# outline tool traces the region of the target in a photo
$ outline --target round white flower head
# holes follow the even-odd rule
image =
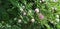
[[[56,15],[57,18],[59,18],[59,15]]]
[[[23,10],[25,7],[26,6],[22,6]]]
[[[58,2],[58,0],[53,0],[53,2]]]
[[[20,10],[23,11],[24,11],[23,8],[20,7]]]
[[[45,0],[42,0],[43,3]]]
[[[57,10],[57,8],[56,7],[52,7],[52,10]]]
[[[23,15],[26,15],[26,12],[23,12]]]
[[[35,22],[35,19],[31,19],[31,22]]]
[[[56,21],[59,22],[59,20],[60,19],[56,18]]]
[[[39,10],[38,7],[37,9],[36,7],[35,12],[37,12],[38,14]]]
[[[40,3],[42,2],[41,0]]]
[[[20,20],[19,18],[18,23],[21,23],[21,19]]]

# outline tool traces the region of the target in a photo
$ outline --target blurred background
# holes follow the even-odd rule
[[[0,0],[0,29],[60,29],[60,0]]]

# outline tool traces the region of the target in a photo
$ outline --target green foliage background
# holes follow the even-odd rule
[[[60,14],[60,0],[57,1],[59,2],[54,2],[50,0],[45,0],[44,2],[40,3],[40,0],[0,0],[0,29],[60,29],[60,22],[58,22],[55,20],[56,18],[57,13],[59,16]],[[38,14],[41,13],[44,15],[44,19],[43,20],[39,19]],[[33,11],[37,8],[39,8],[40,13],[39,11],[39,13],[35,13],[35,11]],[[35,20],[36,21],[32,23],[30,20],[32,19],[33,17]],[[52,7],[56,7],[58,9],[56,10],[52,10]],[[18,23],[19,18],[20,19],[23,21],[20,23]],[[23,12],[25,12],[27,13],[27,15],[23,15]],[[25,7],[26,8],[23,7],[24,5]],[[28,11],[32,10],[31,11],[31,12]],[[54,21],[53,22],[53,23],[50,22]],[[23,11],[22,10],[23,8]],[[16,19],[16,20],[15,21],[15,19]]]

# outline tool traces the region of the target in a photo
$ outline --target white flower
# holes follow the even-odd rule
[[[53,0],[53,2],[58,2],[58,0]]]
[[[59,18],[59,15],[56,15],[57,18]]]
[[[42,2],[41,0],[40,3]]]
[[[26,15],[26,12],[24,12],[23,15]]]
[[[20,20],[19,18],[18,23],[21,23],[21,19]]]
[[[25,7],[26,6],[22,6],[23,10]]]
[[[31,19],[31,22],[35,22],[35,19]]]
[[[60,19],[56,18],[56,21],[59,22],[59,20]]]
[[[20,7],[20,10],[23,11],[23,8]]]
[[[39,10],[38,7],[37,9],[36,7],[35,12],[37,12],[38,14]]]
[[[56,7],[52,7],[52,10],[57,10],[57,8]]]
[[[42,0],[43,3],[45,0]]]

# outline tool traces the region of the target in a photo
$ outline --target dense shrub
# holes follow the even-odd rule
[[[0,0],[0,29],[60,29],[60,22],[59,24],[60,20],[59,22],[60,18],[59,19],[60,15],[60,0]]]

